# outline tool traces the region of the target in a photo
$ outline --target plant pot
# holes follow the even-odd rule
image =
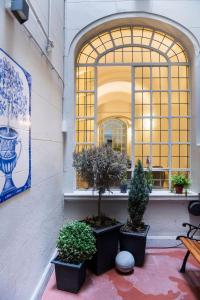
[[[92,260],[88,262],[88,267],[97,275],[99,275],[115,267],[115,258],[118,252],[119,230],[122,225],[121,223],[117,223],[116,225],[111,226],[101,229],[97,229],[93,228],[93,231],[96,238],[96,243],[97,251],[95,255],[93,256]]]
[[[133,254],[135,261],[135,265],[140,267],[143,266],[145,258],[146,242],[147,235],[150,227],[149,225],[145,225],[145,228],[143,232],[130,232],[120,231],[120,251],[127,251]]]
[[[52,262],[55,266],[56,281],[57,285],[57,289],[69,292],[76,293],[79,291],[85,280],[86,276],[86,263],[84,262],[77,264],[65,263],[57,259],[59,258],[57,256]]]
[[[121,184],[120,187],[120,192],[123,193],[127,193],[127,191],[128,185],[126,184]]]
[[[175,187],[176,193],[177,194],[182,194],[183,192],[183,186],[176,185]]]

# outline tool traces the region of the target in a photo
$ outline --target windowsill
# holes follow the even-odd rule
[[[153,190],[151,194],[150,195],[150,201],[153,200],[159,201],[163,200],[168,201],[181,201],[179,200],[186,201],[191,201],[200,199],[198,194],[191,191],[189,191],[187,196],[184,195],[186,194],[176,194],[166,190]],[[98,193],[91,190],[86,190],[88,191],[82,190],[77,190],[71,193],[64,193],[64,200],[67,201],[93,201],[98,199]],[[111,193],[107,192],[103,194],[102,201],[121,201],[128,200],[128,193],[123,194],[116,190]]]

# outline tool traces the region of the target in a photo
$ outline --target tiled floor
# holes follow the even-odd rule
[[[180,249],[148,249],[147,252],[145,266],[142,268],[135,267],[134,273],[130,275],[120,275],[113,269],[100,276],[96,276],[90,273],[89,272],[85,283],[77,295],[57,290],[56,288],[55,275],[53,274],[41,300],[144,300],[200,300],[200,266],[195,262],[193,258],[190,258],[187,265],[187,271],[184,275],[178,272],[186,250]]]

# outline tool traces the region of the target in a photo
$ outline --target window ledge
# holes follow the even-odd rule
[[[171,193],[170,191],[162,190],[156,191],[158,190],[154,190],[150,195],[150,200],[157,201],[164,201],[162,200],[169,201],[190,201],[199,200],[199,196],[198,194],[191,191],[189,191],[187,196],[185,196],[185,194],[178,195],[180,194]],[[98,193],[90,190],[84,191],[77,190],[71,193],[64,193],[64,200],[67,201],[93,201],[98,199]],[[107,192],[103,194],[102,201],[121,201],[128,200],[128,193],[124,194],[119,191],[114,191],[111,193]]]

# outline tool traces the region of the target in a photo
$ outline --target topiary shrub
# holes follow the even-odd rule
[[[78,263],[82,262],[86,260],[90,260],[96,251],[96,245],[95,247],[96,240],[93,234],[91,227],[83,222],[76,221],[72,221],[63,226],[59,233],[57,244],[58,254],[58,259],[66,263]]]
[[[78,173],[82,178],[82,179],[88,183],[89,187],[93,187],[93,190],[97,190],[99,195],[98,200],[98,219],[101,221],[106,218],[102,218],[101,203],[102,194],[106,191],[110,191],[111,186],[119,184],[121,180],[127,172],[127,158],[125,154],[114,150],[108,146],[102,146],[100,147],[93,147],[90,149],[84,150],[80,152],[74,152],[74,161],[73,165],[76,169]]]
[[[129,219],[127,223],[127,226],[125,226],[125,229],[135,231],[139,231],[144,229],[143,216],[145,212],[149,199],[149,191],[148,186],[142,164],[140,160],[138,160],[137,164],[135,167],[134,171],[134,175],[131,181],[129,194],[128,201],[128,205]]]

